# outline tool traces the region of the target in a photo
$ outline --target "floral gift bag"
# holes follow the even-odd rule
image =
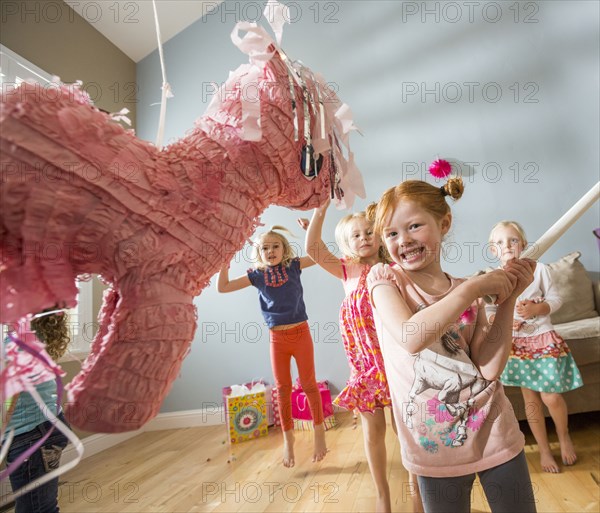
[[[267,402],[266,396],[267,390],[265,383],[259,382],[254,384],[236,385],[223,388],[223,393],[226,423],[229,434],[229,442],[233,444],[242,442],[267,435],[268,431]]]

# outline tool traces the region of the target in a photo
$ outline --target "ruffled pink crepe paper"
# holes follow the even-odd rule
[[[242,139],[250,141],[260,141],[263,135],[260,118],[260,102],[249,93],[254,91],[258,91],[265,76],[265,65],[276,53],[273,49],[278,47],[264,29],[251,22],[238,22],[231,34],[232,41],[241,51],[249,56],[251,64],[238,68],[237,72],[231,73],[228,80],[211,102],[206,115],[211,116],[223,111],[223,97],[236,89],[247,93],[241,95],[242,113]],[[335,145],[333,151],[336,162],[341,171],[339,187],[344,191],[344,198],[334,199],[338,209],[349,208],[353,203],[355,195],[365,199],[366,194],[362,177],[355,163],[354,158],[349,146],[349,133],[358,130],[353,121],[353,115],[349,106],[339,101],[320,74],[316,73],[314,75],[326,99],[324,103],[325,121],[326,126],[334,125],[342,143],[347,149],[347,157]],[[313,127],[313,145],[316,153],[323,154],[331,149],[330,139]],[[239,31],[247,31],[243,38],[239,36]],[[316,99],[316,91],[312,89]]]
[[[57,304],[68,308],[76,305],[75,278],[82,274],[99,274],[108,285],[99,319],[99,328],[81,372],[70,382],[67,415],[73,425],[91,432],[116,432],[136,430],[156,414],[177,375],[197,327],[197,312],[193,302],[223,263],[229,261],[254,231],[264,210],[271,204],[306,210],[322,205],[330,195],[332,177],[340,181],[347,207],[354,194],[350,187],[358,185],[352,160],[346,162],[341,148],[352,125],[346,121],[344,126],[335,114],[343,103],[332,93],[325,104],[326,134],[317,129],[322,119],[311,108],[311,132],[321,138],[323,162],[319,175],[308,181],[299,167],[305,134],[303,109],[292,112],[288,68],[272,39],[262,30],[242,24],[250,30],[238,42],[250,53],[250,62],[229,75],[227,94],[214,97],[209,111],[184,138],[162,149],[140,139],[94,107],[77,86],[59,86],[51,99],[37,85],[23,84],[10,93],[3,94],[0,113],[0,158],[4,170],[15,169],[1,180],[0,243],[3,270],[0,282],[0,321],[9,322]],[[242,102],[242,84],[249,74],[255,75],[260,96],[260,110]],[[311,72],[307,69],[306,84],[314,98],[318,97]],[[302,90],[296,82],[293,96],[302,102]],[[294,116],[298,116],[299,138],[294,137]],[[58,255],[44,252],[50,247],[59,249]],[[330,151],[336,156],[335,177]],[[91,407],[97,415],[87,414]]]

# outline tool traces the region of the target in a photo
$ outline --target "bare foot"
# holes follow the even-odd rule
[[[325,438],[325,428],[324,423],[314,426],[314,449],[312,461],[316,462],[320,461],[326,456],[327,450]]]
[[[562,439],[559,438],[561,453],[562,460],[565,465],[573,465],[577,462],[577,457],[572,441],[570,437],[567,432],[567,436]]]
[[[560,473],[560,469],[550,451],[540,454],[540,462],[544,472],[553,473]]]
[[[289,468],[294,467],[295,463],[294,452],[294,446],[295,438],[294,433],[292,429],[283,432],[284,437],[283,456],[283,466]]]

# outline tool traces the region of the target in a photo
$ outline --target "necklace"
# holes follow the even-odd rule
[[[286,269],[280,264],[272,267],[267,267],[263,272],[264,277],[264,281],[267,286],[275,287],[279,287],[288,282],[288,275]]]

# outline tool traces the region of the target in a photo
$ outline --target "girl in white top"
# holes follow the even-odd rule
[[[547,266],[538,262],[534,274],[534,280],[519,296],[515,309],[512,335],[513,343],[509,359],[500,379],[505,386],[517,386],[521,388],[525,404],[525,411],[528,423],[539,447],[541,466],[545,472],[558,473],[560,469],[551,452],[546,430],[543,404],[547,406],[555,425],[560,444],[562,460],[566,466],[576,463],[577,456],[568,431],[568,414],[566,402],[561,394],[584,385],[581,375],[566,343],[556,332],[549,316],[563,304],[553,285]],[[518,258],[527,244],[525,233],[522,227],[514,221],[501,221],[494,226],[489,237],[492,252],[499,257],[503,266],[512,258]]]
[[[460,178],[450,178],[442,188],[417,180],[407,181],[386,191],[378,203],[374,230],[381,236],[394,263],[390,265],[378,264],[371,269],[368,279],[379,340],[382,348],[402,452],[403,465],[417,476],[426,513],[442,512],[465,513],[470,511],[471,490],[477,473],[493,512],[535,512],[535,502],[524,452],[524,438],[509,402],[498,379],[505,365],[512,344],[511,331],[513,312],[517,297],[532,281],[535,262],[512,259],[505,268],[467,280],[452,278],[441,269],[441,241],[450,229],[452,216],[444,196],[461,197],[464,188]],[[497,295],[498,308],[493,325],[488,325],[480,299],[488,294]]]

